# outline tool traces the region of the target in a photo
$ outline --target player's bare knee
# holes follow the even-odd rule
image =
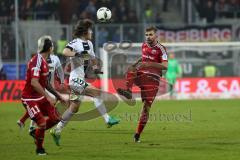
[[[73,107],[71,111],[73,112],[71,113],[77,113],[79,109],[79,107],[75,107],[74,108]]]
[[[70,106],[70,109],[72,113],[77,113],[79,109],[80,103],[81,102],[72,102]]]

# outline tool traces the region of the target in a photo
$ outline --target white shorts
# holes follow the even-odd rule
[[[76,100],[81,101],[82,99],[82,95],[81,95],[82,93],[89,84],[83,79],[81,78],[73,78],[69,79],[69,84],[71,91],[70,100],[74,100],[74,101]]]

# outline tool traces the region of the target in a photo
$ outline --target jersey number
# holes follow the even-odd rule
[[[34,115],[40,112],[39,108],[36,106],[35,106],[30,109]]]
[[[30,106],[26,106],[30,117],[31,118],[36,117],[34,116],[40,112],[40,111],[38,107],[38,106],[35,105],[34,107],[30,108],[28,107]]]

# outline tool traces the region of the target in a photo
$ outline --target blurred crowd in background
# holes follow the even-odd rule
[[[196,8],[199,14],[199,17],[207,21],[207,23],[214,23],[215,19],[218,18],[239,18],[240,16],[240,0],[196,0],[195,3]]]
[[[105,6],[111,9],[113,18],[112,19],[112,23],[136,23],[145,21],[150,22],[158,23],[162,23],[162,12],[167,12],[169,7],[171,8],[170,0],[152,1],[146,1],[142,7],[143,12],[136,12],[136,6],[130,5],[131,1],[123,0],[19,0],[19,14],[21,20],[59,20],[62,24],[66,24],[73,23],[80,18],[88,18],[95,19],[96,10],[101,7]],[[240,17],[240,0],[193,0],[194,3],[199,14],[200,18],[206,18],[207,22],[212,23],[214,22],[215,18],[233,18]],[[0,0],[0,23],[10,23],[14,18],[14,0]]]
[[[59,20],[63,24],[68,24],[77,20],[80,18],[86,18],[95,19],[96,12],[99,7],[106,6],[112,10],[113,22],[120,23],[134,23],[139,22],[136,15],[136,11],[130,8],[129,7],[128,1],[124,0],[112,0],[114,1],[106,0],[49,0],[20,0],[19,3],[19,13],[20,19],[25,20],[44,20],[48,19]],[[0,11],[0,17],[2,22],[7,22],[11,21],[14,17],[14,1],[5,0],[1,0],[0,3],[1,10]]]

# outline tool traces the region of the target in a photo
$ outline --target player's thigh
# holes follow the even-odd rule
[[[46,102],[42,103],[40,107],[44,116],[47,116],[54,121],[59,121],[61,119],[60,116],[59,112],[58,112],[56,107],[52,106],[48,101],[44,101]]]
[[[70,78],[69,82],[69,86],[71,90],[79,94],[81,94],[89,84],[83,79],[85,78]]]
[[[143,74],[141,74],[137,73],[135,78],[133,80],[134,84],[140,87],[141,85],[141,81],[146,79],[143,79]]]
[[[141,96],[142,100],[147,102],[151,104],[154,100],[157,95],[159,88],[159,83],[156,79],[152,79],[155,77],[145,77],[141,79],[141,85],[140,83],[141,92]]]
[[[108,92],[101,91],[101,90],[91,85],[89,85],[85,90],[84,95],[90,96],[95,98],[103,100],[105,103],[105,105],[109,103],[107,102],[110,102],[112,106],[113,103],[111,102],[114,102],[114,105],[118,100],[118,98],[114,95]]]
[[[101,90],[91,85],[89,85],[85,88],[84,92],[84,96],[85,95],[93,97],[97,97],[101,95]]]
[[[31,119],[40,127],[44,127],[46,124],[46,122],[43,114],[41,110],[41,106],[39,105],[42,105],[38,102],[32,101],[24,101],[26,102],[22,102],[24,103],[30,118]]]
[[[141,86],[141,97],[145,99],[154,99],[156,96],[158,92],[158,86],[154,85],[144,85],[146,86]]]

